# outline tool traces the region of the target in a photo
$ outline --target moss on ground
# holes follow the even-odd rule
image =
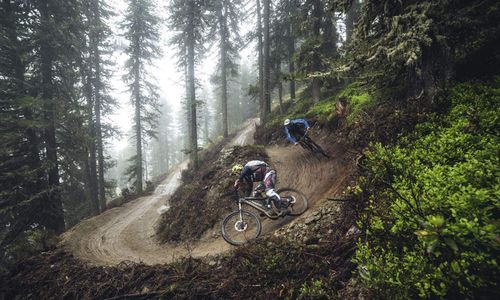
[[[349,85],[344,89],[340,92],[337,98],[346,98],[349,108],[349,112],[347,118],[348,124],[352,124],[354,122],[361,112],[367,109],[375,104],[375,98],[370,93],[369,89],[359,83],[356,82]]]
[[[303,96],[295,102],[289,103],[284,107],[286,109],[282,114],[277,108],[271,113],[270,120],[263,126],[267,129],[274,129],[281,126],[283,121],[287,118],[304,118],[312,119],[323,124],[331,123],[335,121],[336,113],[336,104],[339,99],[346,99],[348,108],[347,123],[352,124],[357,118],[361,112],[369,108],[375,104],[375,98],[371,94],[369,88],[359,82],[355,82],[347,86],[334,95],[326,98],[315,104],[312,103],[312,99]]]

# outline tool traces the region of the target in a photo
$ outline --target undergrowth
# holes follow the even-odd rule
[[[367,236],[359,241],[354,261],[358,264],[358,275],[364,285],[383,298],[479,298],[500,296],[497,286],[499,278],[498,258],[500,253],[499,229],[500,165],[498,146],[500,142],[500,79],[493,84],[469,83],[456,86],[439,99],[438,107],[442,107],[442,112],[429,115],[429,121],[418,125],[413,133],[400,139],[397,145],[388,148],[376,143],[366,154],[367,158],[364,164],[368,175],[361,180],[357,192],[368,201],[365,213],[358,223]]]
[[[332,122],[336,116],[336,108],[337,102],[341,99],[346,101],[348,108],[347,120],[350,124],[356,119],[361,111],[375,104],[374,98],[370,95],[369,90],[365,85],[355,82],[347,86],[332,96],[328,96],[316,104],[312,103],[310,98],[303,96],[291,105],[287,105],[283,113],[276,109],[271,115],[270,120],[266,123],[265,128],[269,129],[278,127],[282,125],[284,119],[288,118],[293,119],[306,117],[321,123],[325,123]]]

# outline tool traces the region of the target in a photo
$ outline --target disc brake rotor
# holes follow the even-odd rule
[[[241,232],[246,230],[247,228],[247,223],[242,221],[237,221],[234,226],[236,231]]]
[[[291,196],[287,197],[287,199],[289,204],[294,204],[296,202],[296,198],[294,196]]]

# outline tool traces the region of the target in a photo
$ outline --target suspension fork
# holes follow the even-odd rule
[[[240,218],[240,222],[243,222],[242,211],[242,206],[241,201],[238,201],[239,214]]]

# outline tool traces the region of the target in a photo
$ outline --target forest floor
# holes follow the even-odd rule
[[[113,208],[98,216],[83,221],[65,233],[61,242],[62,247],[77,258],[94,265],[115,265],[123,261],[141,262],[149,265],[172,262],[183,257],[200,257],[224,253],[234,248],[225,242],[220,236],[218,224],[195,242],[173,243],[159,244],[155,235],[156,225],[169,197],[181,183],[181,173],[187,166],[187,162],[183,162],[174,168],[168,178],[157,187],[153,195],[139,198],[119,207]],[[307,152],[298,146],[288,145],[284,146],[276,145],[267,147],[266,151],[270,158],[270,164],[278,171],[278,187],[292,187],[300,190],[308,197],[310,208],[301,218],[286,217],[279,220],[263,220],[263,234],[270,234],[287,224],[292,225],[308,218],[315,212],[312,208],[320,206],[326,199],[339,193],[354,170],[354,160],[351,154],[336,143],[325,143],[335,140],[331,133],[315,129],[310,135],[333,157],[329,159]],[[228,144],[230,146],[253,144],[253,138],[257,122],[256,118],[246,122]],[[200,218],[203,218],[203,209],[200,213]]]
[[[208,235],[200,240],[195,244],[159,244],[155,238],[155,228],[161,214],[164,210],[169,197],[181,183],[181,173],[188,167],[188,161],[184,161],[173,168],[168,177],[157,187],[152,195],[139,198],[120,206],[109,210],[100,215],[83,221],[63,234],[61,244],[63,248],[81,260],[97,265],[114,265],[124,261],[141,262],[149,264],[167,263],[186,256],[201,257],[226,251],[230,249],[229,245],[221,239],[215,239]],[[242,125],[235,137],[228,144],[228,146],[253,144],[253,137],[257,123],[257,119],[250,119]]]

